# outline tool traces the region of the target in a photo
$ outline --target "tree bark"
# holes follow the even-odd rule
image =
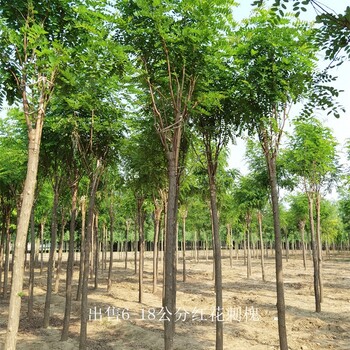
[[[319,287],[320,299],[320,303],[322,303],[323,299],[323,279],[322,274],[323,266],[322,248],[321,231],[321,196],[319,192],[316,195],[316,240],[318,256],[318,277]]]
[[[79,183],[77,177],[76,178],[72,187],[71,212],[70,219],[69,242],[69,251],[68,256],[66,277],[65,308],[64,316],[63,325],[61,336],[61,341],[67,341],[68,337],[70,321],[71,314],[72,296],[73,267],[74,265],[74,239],[76,222],[77,214],[77,205],[78,187]]]
[[[166,314],[166,320],[164,323],[164,332],[165,350],[173,350],[174,346],[175,323],[176,303],[176,248],[177,244],[176,239],[176,226],[177,220],[178,198],[178,151],[175,150],[167,153],[168,163],[168,174],[169,186],[167,210],[166,235],[165,240],[165,263],[164,286],[164,297],[163,304]]]
[[[186,209],[182,214],[182,226],[183,244],[183,253],[182,251],[183,259],[183,282],[186,282],[186,219],[188,213]]]
[[[92,236],[94,221],[94,216],[95,200],[101,172],[101,166],[100,161],[97,161],[97,166],[94,172],[90,181],[90,189],[89,204],[87,221],[86,232],[84,241],[84,266],[82,282],[81,305],[81,316],[80,335],[79,350],[86,350],[87,344],[87,332],[88,310],[88,288],[89,276],[90,252],[92,244]]]
[[[310,223],[311,243],[312,255],[314,271],[314,286],[315,302],[315,306],[316,312],[321,312],[321,302],[319,285],[319,276],[318,253],[318,249],[316,239],[314,224],[313,205],[314,207],[313,198],[313,193],[308,192],[307,194],[308,198],[309,219]]]
[[[82,285],[84,270],[85,250],[85,241],[86,219],[86,200],[84,195],[81,199],[80,203],[81,207],[82,223],[81,231],[80,250],[79,272],[78,285],[76,299],[76,301],[80,301],[81,299]]]
[[[217,199],[215,179],[215,172],[212,164],[208,164],[209,183],[210,185],[210,198],[212,218],[213,236],[213,250],[215,283],[216,305],[216,350],[223,350],[223,308],[222,285],[222,275],[221,252],[221,242],[219,228],[219,224],[217,204]],[[211,161],[208,159],[208,163]]]
[[[262,278],[263,282],[267,281],[266,280],[265,275],[264,256],[264,244],[263,239],[262,220],[262,214],[260,210],[258,212],[258,221],[259,229],[260,247],[261,254],[260,256],[261,260]]]
[[[54,257],[56,250],[57,228],[57,217],[59,197],[60,181],[56,176],[54,186],[54,194],[52,214],[51,235],[51,243],[49,257],[47,275],[47,288],[45,301],[44,314],[43,327],[48,329],[50,318],[50,312],[52,289],[52,284],[54,264]]]
[[[21,208],[18,221],[16,240],[14,251],[14,260],[13,267],[11,291],[5,345],[6,350],[16,350],[17,335],[19,323],[24,271],[25,249],[30,216],[34,200],[35,188],[36,188],[40,146],[44,115],[43,108],[39,113],[36,120],[36,127],[33,129],[29,129],[28,134],[29,143],[28,144],[28,155],[27,172],[23,190]]]
[[[34,270],[35,258],[35,217],[34,215],[35,205],[33,205],[31,213],[30,222],[31,243],[30,260],[29,280],[28,293],[28,305],[27,316],[30,320],[33,316],[33,310],[34,288],[34,274],[35,268]]]
[[[145,216],[143,208],[144,198],[143,196],[139,196],[137,199],[137,215],[138,219],[139,241],[139,303],[143,303],[143,283],[144,263],[145,240],[144,231],[144,222]]]
[[[111,203],[109,212],[110,220],[110,257],[108,274],[107,291],[108,292],[112,291],[111,290],[112,284],[112,277],[113,261],[113,257],[114,233],[114,217],[113,204]],[[125,260],[125,264],[127,264],[127,255],[126,255]],[[125,254],[128,254],[127,253],[127,247],[126,250]]]
[[[163,203],[159,202],[155,197],[154,199],[154,231],[153,252],[153,293],[155,293],[157,288],[158,276],[158,245],[159,237],[160,223],[163,204]]]
[[[306,257],[305,240],[305,224],[306,224],[304,220],[301,220],[299,223],[299,228],[301,236],[302,252],[303,260],[303,264],[305,271],[306,269]]]
[[[272,205],[274,225],[275,243],[275,257],[276,275],[277,297],[278,328],[279,332],[279,342],[281,350],[288,350],[287,335],[285,315],[285,307],[283,273],[282,248],[281,230],[280,223],[279,205],[277,185],[276,165],[276,161],[275,157],[265,152],[266,161],[268,166]],[[265,145],[265,149],[268,149],[267,145]]]

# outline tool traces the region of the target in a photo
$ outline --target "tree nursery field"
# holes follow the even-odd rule
[[[107,270],[102,270],[99,278],[97,290],[90,284],[88,303],[88,349],[149,350],[163,349],[164,345],[163,334],[162,289],[160,277],[155,294],[153,290],[151,253],[147,251],[145,259],[144,294],[143,303],[138,303],[138,274],[135,274],[133,257],[131,257],[126,270],[124,259],[121,253],[117,253],[113,265],[113,283],[110,292],[106,292]],[[284,258],[284,270],[287,330],[290,350],[336,349],[343,350],[350,349],[350,263],[349,253],[333,253],[323,261],[324,288],[324,296],[321,313],[315,313],[312,262],[309,256],[304,270],[300,252],[291,251],[287,262]],[[246,273],[247,268],[243,262],[243,251],[239,251],[239,258],[234,257],[230,268],[229,251],[223,251],[223,290],[224,308],[222,315],[224,330],[224,349],[238,349],[267,350],[278,349],[278,338],[274,257],[270,256],[265,261],[266,282],[262,282],[260,263],[255,256],[252,260],[252,276],[247,280]],[[186,282],[182,282],[182,258],[178,262],[178,279],[176,333],[174,341],[174,349],[206,350],[215,348],[215,325],[214,318],[215,299],[211,251],[208,258],[205,251],[200,251],[197,262],[193,252],[188,252]],[[25,292],[22,298],[21,318],[17,346],[18,350],[61,349],[79,349],[79,318],[80,302],[73,300],[69,340],[64,342],[60,341],[64,311],[65,274],[61,276],[59,292],[53,295],[51,311],[51,326],[46,329],[42,329],[46,282],[46,276],[36,268],[34,296],[34,315],[29,321],[27,317],[27,296]],[[4,342],[9,299],[0,299],[0,349],[4,349]],[[76,292],[78,266],[76,264],[74,273],[73,296]]]

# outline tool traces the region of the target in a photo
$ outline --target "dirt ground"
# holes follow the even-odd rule
[[[88,344],[88,349],[149,350],[163,350],[163,328],[161,304],[161,279],[156,294],[152,294],[152,268],[151,253],[147,253],[145,267],[144,303],[138,304],[138,276],[134,274],[134,268],[131,253],[127,271],[124,267],[123,258],[118,252],[114,261],[113,286],[110,293],[106,293],[106,280],[107,270],[101,273],[98,290],[91,289],[89,295],[89,303]],[[286,315],[289,348],[293,350],[337,349],[342,350],[350,349],[350,253],[339,255],[335,254],[324,261],[324,300],[322,304],[322,313],[316,314],[314,310],[312,263],[309,258],[307,269],[304,270],[300,254],[291,254],[288,262],[284,261]],[[223,251],[223,283],[224,311],[222,317],[224,324],[224,349],[253,350],[267,350],[278,349],[278,342],[274,258],[270,257],[265,261],[267,282],[262,282],[259,258],[253,259],[251,279],[246,279],[246,270],[242,258],[234,259],[231,268],[227,250]],[[177,302],[178,309],[176,327],[175,350],[202,350],[215,349],[215,325],[212,314],[215,303],[214,285],[212,277],[212,260],[206,260],[205,252],[200,252],[200,260],[196,262],[192,254],[188,251],[187,270],[187,282],[182,282],[182,261],[179,259],[179,268]],[[22,350],[66,350],[79,348],[79,302],[74,301],[69,342],[60,342],[64,305],[64,295],[65,281],[62,274],[60,290],[53,298],[51,323],[48,329],[41,329],[45,299],[46,274],[40,275],[36,270],[35,313],[31,320],[26,319],[27,298],[23,297],[17,349]],[[0,299],[0,349],[4,349],[7,316],[8,300]]]

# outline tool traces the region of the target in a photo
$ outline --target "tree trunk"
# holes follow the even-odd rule
[[[81,199],[80,203],[81,207],[82,223],[81,231],[80,250],[79,272],[78,285],[76,299],[76,301],[80,301],[81,299],[82,285],[84,270],[85,250],[85,245],[86,215],[86,200],[84,195]]]
[[[126,221],[126,227],[125,234],[126,246],[127,244],[125,251],[125,270],[127,269],[128,263],[128,239],[130,227],[131,221],[132,220],[128,219]],[[113,247],[112,248],[113,250]]]
[[[59,286],[60,278],[62,267],[63,247],[64,237],[66,222],[64,215],[64,211],[62,209],[61,229],[61,233],[58,248],[58,256],[56,270],[56,275],[54,292],[57,294],[59,291]]]
[[[100,250],[98,224],[98,220],[99,218],[98,213],[95,213],[94,218],[94,228],[93,233],[94,231],[94,237],[95,241],[93,258],[94,262],[94,289],[97,289],[98,287],[98,283],[99,263],[99,258]]]
[[[299,228],[301,236],[302,252],[303,260],[303,264],[305,271],[306,269],[306,256],[305,239],[305,224],[306,224],[304,220],[301,220],[299,223]]]
[[[323,300],[323,279],[322,275],[323,265],[322,251],[321,230],[321,196],[319,192],[316,195],[316,240],[318,256],[318,278],[319,284],[320,300],[321,304]]]
[[[251,217],[251,216],[250,212],[247,212],[246,217],[246,234],[247,240],[246,238],[247,244],[247,278],[249,279],[251,275],[251,261],[250,236]]]
[[[182,227],[183,245],[183,249],[182,253],[183,257],[183,282],[186,282],[186,219],[188,213],[186,209],[182,214]]]
[[[319,285],[320,287],[319,280],[318,249],[316,239],[314,224],[313,205],[314,205],[313,200],[313,193],[307,193],[308,199],[309,219],[310,223],[311,243],[312,255],[314,271],[314,284],[315,304],[316,312],[321,312],[321,303],[320,292]]]
[[[81,305],[81,314],[80,337],[79,350],[86,350],[87,344],[87,332],[88,310],[88,288],[89,276],[90,252],[92,244],[92,236],[94,221],[94,215],[95,201],[97,189],[99,182],[101,171],[101,165],[99,161],[97,161],[97,166],[95,172],[94,172],[90,181],[90,189],[89,204],[87,222],[86,232],[84,241],[84,268],[82,282]]]
[[[45,301],[44,314],[43,327],[48,329],[50,318],[50,312],[52,289],[52,284],[54,264],[54,257],[56,250],[57,228],[57,217],[59,197],[60,181],[56,176],[54,186],[54,194],[52,214],[51,235],[51,243],[49,257],[47,275],[47,288]]]
[[[40,146],[43,123],[44,115],[44,109],[41,109],[36,119],[36,125],[35,129],[29,129],[28,134],[29,143],[28,144],[28,155],[27,172],[22,195],[21,209],[18,220],[16,239],[13,256],[14,256],[11,291],[8,313],[7,331],[6,335],[5,346],[6,350],[16,350],[17,335],[19,323],[24,271],[25,249],[29,224],[30,216],[34,200],[35,188],[36,188]]]
[[[177,214],[178,208],[178,150],[175,146],[175,150],[167,153],[168,163],[168,171],[169,189],[168,196],[167,213],[165,255],[164,293],[163,307],[166,309],[166,320],[164,323],[164,334],[165,350],[173,350],[174,345],[176,302],[176,248],[177,244],[176,239]]]
[[[68,341],[68,336],[71,314],[72,296],[72,283],[73,277],[74,255],[74,239],[76,222],[77,214],[77,205],[78,187],[79,183],[77,177],[76,178],[72,187],[71,212],[70,222],[69,239],[69,248],[67,265],[66,280],[65,310],[64,314],[63,327],[61,335],[61,341]]]
[[[30,320],[33,316],[33,308],[34,286],[34,279],[35,249],[35,217],[34,215],[35,205],[33,205],[31,213],[30,222],[31,243],[30,260],[29,280],[28,293],[28,305],[27,316]]]
[[[163,204],[154,198],[154,226],[153,257],[153,293],[157,292],[156,291],[158,278],[158,243],[159,237],[160,223]]]
[[[216,350],[223,350],[223,308],[222,285],[222,276],[221,253],[221,242],[219,228],[219,224],[217,204],[217,197],[215,179],[215,172],[214,167],[210,158],[208,158],[208,170],[210,190],[210,198],[212,218],[213,236],[213,253],[215,272],[215,282],[216,304]],[[207,157],[211,157],[211,152],[210,155],[207,151]]]
[[[138,219],[139,241],[139,303],[143,303],[143,282],[144,262],[145,240],[144,231],[144,222],[145,216],[143,206],[144,201],[144,197],[140,195],[137,199],[137,213]]]
[[[258,210],[258,221],[259,229],[260,247],[261,254],[260,256],[261,260],[262,278],[263,282],[265,282],[266,281],[265,276],[264,257],[264,244],[263,239],[262,220],[262,214],[260,210]]]
[[[283,273],[282,250],[282,245],[280,221],[278,192],[277,187],[276,162],[276,158],[265,152],[266,161],[268,166],[272,205],[274,226],[275,242],[275,257],[276,275],[277,297],[278,326],[279,334],[279,342],[281,350],[288,350],[287,335],[285,316],[285,305],[284,290]],[[267,145],[265,143],[265,149],[269,149]]]
[[[9,276],[10,250],[11,240],[10,229],[11,209],[9,206],[6,215],[4,231],[5,233],[5,246],[4,251],[5,255],[4,268],[4,273],[3,292],[3,297],[7,299],[8,284]]]
[[[111,203],[109,212],[110,220],[110,257],[108,274],[107,291],[108,292],[112,291],[111,290],[112,284],[112,279],[113,259],[113,255],[114,235],[114,211],[113,204]],[[125,261],[125,266],[127,263],[127,256],[126,254]],[[126,232],[129,231],[127,227]],[[127,255],[127,251],[126,249],[126,253]]]

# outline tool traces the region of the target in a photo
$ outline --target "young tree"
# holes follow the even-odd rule
[[[300,179],[303,189],[307,196],[308,200],[309,216],[314,269],[314,284],[316,309],[317,313],[321,311],[322,293],[323,288],[322,283],[322,255],[321,232],[321,189],[329,189],[338,171],[336,148],[337,143],[330,129],[322,125],[321,122],[314,118],[305,121],[295,122],[294,133],[290,140],[289,151],[285,153],[288,160],[288,166],[292,174],[294,174]],[[316,212],[316,231],[314,228],[314,205]]]
[[[40,145],[43,125],[46,109],[52,94],[60,68],[64,62],[68,60],[68,47],[73,41],[73,21],[76,17],[72,4],[64,0],[58,0],[46,2],[45,6],[31,0],[22,0],[15,3],[6,1],[0,1],[0,43],[2,55],[0,56],[1,64],[1,80],[0,85],[2,98],[5,93],[10,103],[17,99],[21,101],[28,132],[28,154],[27,173],[23,190],[20,214],[18,221],[16,240],[14,251],[13,284],[12,282],[9,312],[9,320],[7,326],[6,349],[16,349],[16,337],[18,329],[23,281],[24,253],[30,215],[33,205],[37,176]]]
[[[165,350],[172,350],[175,328],[176,296],[176,232],[177,224],[180,152],[183,130],[191,110],[201,102],[197,87],[207,83],[208,75],[207,71],[208,67],[207,60],[216,54],[216,44],[227,28],[227,22],[231,14],[232,1],[183,1],[179,2],[165,1],[166,2],[120,0],[115,3],[121,12],[123,21],[121,35],[125,43],[133,47],[132,57],[137,59],[136,63],[140,64],[143,71],[140,75],[141,80],[145,89],[148,93],[157,131],[162,142],[167,160],[168,178],[168,199],[167,208],[164,306],[167,311],[167,320],[164,324],[164,330]]]
[[[233,74],[236,80],[237,88],[236,98],[238,115],[242,118],[242,127],[246,127],[249,131],[257,133],[265,158],[268,171],[270,191],[274,217],[275,251],[278,323],[280,348],[284,350],[288,349],[286,324],[285,319],[285,308],[283,278],[281,227],[279,217],[279,206],[276,163],[284,127],[291,106],[305,96],[312,85],[312,80],[315,64],[315,53],[316,49],[312,41],[311,32],[307,24],[287,18],[275,19],[269,11],[262,10],[248,20],[243,23],[237,34]]]

